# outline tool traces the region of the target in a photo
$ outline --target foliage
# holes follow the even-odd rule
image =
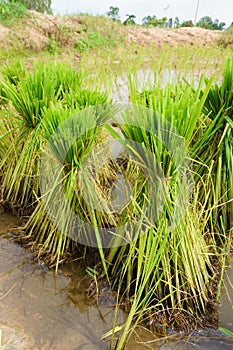
[[[108,13],[107,11],[107,16],[111,19],[115,21],[120,22],[119,9],[120,8],[116,7],[110,6]]]
[[[131,112],[123,113],[121,117],[122,122],[119,126],[125,139],[136,142],[131,148],[130,155],[144,172],[149,166],[155,178],[159,168],[170,181],[166,183],[166,190],[163,208],[159,212],[158,217],[155,207],[150,216],[150,209],[146,209],[156,197],[157,204],[161,198],[156,179],[149,188],[144,184],[148,179],[141,180],[140,197],[135,198],[139,212],[143,214],[143,220],[139,221],[135,235],[138,239],[126,246],[112,248],[107,256],[106,260],[110,263],[110,279],[113,278],[114,286],[118,286],[119,290],[127,296],[130,310],[117,346],[118,350],[122,348],[130,328],[143,320],[156,323],[159,314],[163,318],[163,322],[174,322],[173,327],[179,327],[179,316],[172,321],[166,310],[172,309],[181,315],[183,310],[189,310],[191,314],[205,314],[208,297],[208,287],[211,268],[208,245],[204,238],[205,227],[209,214],[204,213],[204,207],[199,206],[198,197],[198,189],[194,188],[190,199],[184,204],[184,194],[181,189],[175,163],[175,154],[169,153],[165,146],[166,142],[174,137],[176,133],[184,138],[186,146],[191,145],[202,110],[210,85],[206,88],[205,96],[201,97],[201,82],[198,90],[194,92],[193,88],[182,85],[174,86],[168,84],[164,91],[158,86],[150,96],[149,105],[152,109],[144,109],[137,106],[133,107]],[[179,203],[179,209],[184,210],[184,216],[180,216],[173,229],[169,230],[169,225],[172,221],[172,214],[175,210],[175,203]],[[141,95],[134,94],[135,87],[131,86],[131,99],[134,104],[148,105],[148,99]],[[181,154],[184,148],[176,143],[173,138],[172,145]],[[145,148],[153,152],[152,156],[148,156],[141,150]],[[156,159],[156,170],[151,168],[153,155]],[[181,167],[186,173],[187,167],[185,158]],[[172,125],[172,133],[168,135],[164,130],[169,130],[169,125]],[[130,238],[132,234],[129,225],[128,230]],[[187,102],[191,100],[196,102],[191,105]],[[181,199],[178,194],[180,190],[183,194]],[[135,128],[135,117],[138,122]]]
[[[49,251],[58,266],[59,260],[71,245],[75,246],[77,241],[86,242],[87,246],[91,245],[91,242],[96,241],[94,228],[97,221],[99,225],[113,224],[114,220],[114,215],[105,215],[97,210],[92,210],[92,208],[86,200],[88,197],[93,198],[95,192],[92,187],[89,194],[89,188],[85,186],[85,197],[84,197],[80,180],[80,174],[82,171],[82,163],[91,152],[91,148],[96,146],[101,139],[100,134],[101,128],[98,128],[109,118],[108,107],[105,112],[104,106],[100,106],[96,105],[85,109],[86,105],[82,105],[83,110],[78,112],[73,109],[65,109],[60,105],[55,105],[51,108],[45,111],[43,117],[43,126],[46,138],[48,142],[43,154],[47,157],[42,162],[43,173],[41,175],[44,179],[41,185],[43,198],[38,199],[36,208],[26,226],[26,233],[38,243],[41,247],[41,251],[45,250]],[[100,186],[96,195],[102,198],[103,190]],[[95,159],[90,165],[95,172]],[[77,217],[70,215],[70,206]],[[64,190],[66,202],[61,199]],[[63,188],[62,192],[60,187],[61,179]],[[45,186],[46,191],[43,191],[43,186]],[[95,96],[95,90],[91,94]],[[48,187],[48,183],[53,186]],[[51,221],[51,212],[53,217]],[[67,146],[71,143],[71,147]]]
[[[55,38],[54,34],[53,33],[49,39],[47,46],[47,50],[50,54],[54,54],[58,52],[59,48],[59,44]]]
[[[173,19],[171,18],[169,18],[166,25],[168,28],[172,28],[173,26]]]
[[[129,315],[123,327],[117,346],[118,350],[122,349],[125,341],[131,333],[130,328],[134,324],[133,329],[143,318],[153,323],[153,317],[159,314],[163,314],[159,306],[163,305],[162,309],[168,310],[170,305],[177,310],[177,315],[182,309],[191,310],[191,314],[206,313],[205,307],[208,297],[201,294],[208,288],[211,268],[210,268],[208,240],[202,240],[206,233],[206,229],[214,217],[219,218],[223,229],[217,240],[219,247],[217,247],[214,236],[209,238],[213,249],[222,249],[225,243],[223,238],[225,228],[231,229],[233,209],[232,204],[233,194],[231,185],[233,177],[232,116],[232,60],[226,60],[226,64],[222,86],[213,85],[213,79],[201,79],[198,88],[194,90],[193,85],[167,84],[164,90],[160,85],[136,94],[137,88],[131,80],[131,101],[151,108],[171,122],[178,134],[183,136],[190,152],[198,161],[193,163],[197,177],[193,195],[184,219],[176,229],[166,236],[166,220],[173,209],[166,206],[167,213],[162,212],[158,221],[153,227],[149,219],[146,226],[148,230],[139,238],[139,242],[131,243],[130,247],[113,248],[107,258],[111,266],[110,270],[114,276],[120,276],[113,282],[120,287],[127,286],[125,292],[131,302]],[[193,248],[183,247],[182,251],[189,255],[197,242],[202,242],[198,250],[204,261],[197,263],[196,258],[185,258],[186,261],[192,261],[188,267],[198,264],[188,279],[192,286],[192,292],[187,292],[188,296],[194,292],[192,279],[196,280],[196,273],[202,265],[203,270],[198,273],[203,279],[196,297],[181,301],[186,284],[182,283],[172,291],[173,287],[185,270],[180,264],[183,259],[180,260],[174,271],[170,269],[174,267],[173,255],[168,253],[170,248],[172,252],[177,251],[179,244],[171,237],[179,237],[178,241],[182,242],[181,232],[190,243],[191,226],[195,236]],[[138,113],[130,113],[127,118],[123,116],[124,125],[120,126],[123,136],[135,140],[140,144],[147,145],[159,141],[150,137],[146,131],[157,121],[155,113],[146,127],[145,124],[148,119],[140,110],[140,128],[134,128],[130,118]],[[156,160],[162,164],[164,174],[170,178],[174,178],[173,174],[167,172],[163,167],[170,164],[160,157],[166,155],[166,150],[161,150],[156,155]],[[192,303],[196,300],[200,301],[203,296],[202,305],[198,311]],[[209,202],[211,195],[217,195],[217,202]],[[160,243],[156,242],[160,235],[160,229],[163,234]],[[155,151],[159,149],[158,145],[149,148]],[[162,245],[167,238],[169,242],[165,244],[166,248]],[[166,203],[173,204],[175,200],[171,202],[167,198]],[[225,206],[217,207],[220,201]],[[224,213],[229,217],[224,220]],[[223,183],[217,182],[224,178]],[[177,271],[179,277],[174,277]],[[206,87],[202,88],[205,80]],[[228,210],[223,209],[227,204]],[[157,267],[160,272],[156,275]],[[207,115],[203,120],[203,113]],[[154,299],[151,305],[150,298]],[[137,163],[143,162],[141,158]],[[178,299],[181,303],[176,305]],[[188,210],[191,203],[192,209]],[[183,306],[187,302],[189,306]],[[228,199],[224,198],[227,193]],[[152,260],[155,264],[150,265]],[[187,276],[185,271],[185,282]],[[215,233],[216,229],[211,228]],[[189,101],[193,101],[190,105]],[[169,276],[173,276],[170,280]]]
[[[213,206],[213,222],[215,229],[221,230],[223,226],[225,230],[232,230],[233,216],[233,83],[232,79],[233,73],[233,58],[227,59],[225,65],[223,80],[221,84],[214,84],[211,88],[206,99],[203,110],[206,115],[206,128],[200,132],[195,146],[196,150],[196,157],[198,157],[198,162],[196,169],[199,176],[206,179],[210,189],[210,193],[207,199],[203,196],[202,202],[206,201],[208,208]],[[208,180],[206,173],[211,169],[212,177]],[[209,84],[209,79],[206,79],[206,84]]]
[[[11,102],[8,107],[10,116],[2,121],[5,126],[5,132],[1,137],[1,143],[6,144],[12,144],[6,153],[0,155],[1,162],[0,167],[0,172],[4,173],[2,179],[6,199],[18,202],[22,205],[26,205],[32,203],[33,197],[38,195],[39,160],[43,141],[43,133],[42,122],[44,110],[50,107],[51,104],[63,99],[64,94],[68,91],[72,91],[79,88],[81,79],[79,74],[68,66],[60,64],[51,65],[35,64],[33,73],[24,71],[21,65],[18,65],[18,73],[16,66],[5,69],[6,81],[1,83],[3,92],[3,97],[6,102]],[[9,167],[9,159],[11,159]]]
[[[228,28],[228,29],[223,32],[221,36],[218,40],[219,44],[223,47],[225,48],[229,46],[229,47],[233,47],[233,25]]]
[[[210,282],[212,275],[210,256],[214,254],[212,248],[217,249],[207,228],[212,219],[212,214],[224,217],[221,207],[213,209],[212,205],[208,206],[207,202],[214,191],[218,192],[221,187],[224,194],[225,179],[216,190],[212,169],[216,171],[216,166],[209,166],[208,151],[214,161],[222,158],[222,165],[225,161],[223,153],[219,153],[218,144],[222,150],[230,144],[229,122],[226,118],[230,109],[230,83],[227,87],[228,94],[221,92],[221,83],[215,89],[212,80],[206,80],[206,88],[203,79],[197,89],[193,84],[169,84],[164,88],[156,80],[152,89],[138,92],[138,86],[133,85],[133,80],[129,80],[131,101],[145,107],[146,113],[141,113],[141,108],[135,107],[135,113],[126,113],[122,115],[124,123],[120,126],[126,145],[128,141],[136,140],[137,144],[127,148],[134,161],[127,161],[123,168],[111,162],[105,165],[97,175],[93,176],[93,182],[97,187],[96,195],[108,199],[110,190],[119,169],[132,186],[133,191],[129,205],[122,212],[104,214],[86,204],[78,182],[82,162],[91,152],[92,147],[98,147],[98,143],[106,139],[106,130],[113,136],[117,138],[112,129],[103,127],[101,123],[108,120],[108,114],[104,114],[100,121],[97,117],[99,109],[95,106],[89,116],[86,110],[74,124],[75,130],[81,131],[90,125],[88,132],[74,142],[63,163],[59,157],[63,152],[70,135],[68,131],[51,143],[51,162],[48,162],[48,175],[55,161],[61,163],[62,179],[67,200],[79,217],[93,226],[94,230],[86,232],[87,236],[92,235],[98,237],[101,226],[115,228],[120,224],[127,224],[129,236],[139,237],[125,246],[108,249],[99,249],[105,271],[108,275],[114,289],[118,291],[119,305],[123,300],[129,312],[128,317],[122,327],[122,331],[117,347],[121,349],[132,328],[140,322],[152,325],[160,322],[165,331],[166,326],[192,323],[194,329],[206,314],[208,301],[212,292]],[[104,104],[108,101],[107,94],[101,92],[102,85],[96,90],[84,87],[84,81],[67,67],[71,74],[60,73],[66,68],[59,66],[55,74],[54,63],[48,68],[41,66],[41,70],[46,72],[36,78],[36,67],[30,74],[21,63],[4,69],[4,81],[0,88],[2,103],[0,115],[0,169],[1,183],[5,185],[5,198],[18,201],[24,205],[33,203],[35,208],[27,224],[25,233],[38,245],[41,254],[49,252],[53,263],[58,264],[68,250],[82,249],[76,242],[75,236],[65,234],[48,215],[47,208],[51,203],[58,222],[66,232],[73,228],[73,224],[60,200],[58,188],[59,178],[52,177],[54,186],[43,199],[38,188],[38,177],[41,171],[40,165],[41,157],[46,151],[45,144],[57,128],[76,112],[89,105]],[[165,127],[168,120],[189,150],[190,155],[201,163],[200,174],[196,174],[196,182],[186,207],[185,215],[175,230],[170,230],[169,224],[176,200],[183,206],[183,202],[177,195],[180,184],[172,156],[156,136],[152,126],[162,121]],[[165,204],[156,223],[153,217],[154,212],[145,210],[156,197],[151,194],[145,174],[140,168],[148,170],[152,158],[156,160],[165,174],[161,179],[167,190],[165,194]],[[96,82],[92,72],[98,76],[98,82],[102,82],[105,76],[108,83],[112,84],[112,77],[106,68],[106,61],[115,63],[111,66],[119,72],[125,66],[121,63],[115,65],[116,57],[113,53],[111,56],[103,50],[103,65],[96,66],[96,54],[93,60],[93,70],[88,66],[85,79],[91,88]],[[155,61],[157,70],[169,65],[168,52],[172,65],[182,51],[182,60],[187,66],[196,64],[193,59],[193,49],[187,53],[177,48],[173,51],[162,51],[163,60]],[[204,101],[211,101],[219,99],[215,107],[224,113],[224,118],[209,115],[208,106]],[[153,153],[150,157],[142,159],[139,152],[148,148]],[[198,61],[208,65],[204,51],[198,51]],[[92,34],[86,41],[88,46],[90,41],[101,43],[102,38]],[[136,116],[140,125],[132,127],[129,122],[132,115]],[[93,187],[86,187],[86,194],[93,201]],[[151,187],[157,190],[158,182],[151,178]],[[218,177],[218,182],[224,172],[230,174],[225,165]],[[100,160],[90,156],[91,166]],[[131,62],[136,70],[140,60]],[[216,141],[212,137],[216,131],[216,137],[223,136]],[[194,170],[199,172],[198,164],[194,163]],[[137,222],[136,230],[129,224]],[[228,148],[227,155],[232,154],[232,149]],[[197,152],[200,145],[204,152]],[[96,33],[96,29],[92,28],[91,33]],[[119,24],[108,21],[113,26]],[[231,184],[228,177],[227,187]],[[144,57],[148,57],[147,49]],[[123,58],[124,64],[129,63]],[[223,103],[224,98],[229,104]],[[149,132],[143,127],[148,127]]]
[[[110,103],[109,98],[107,93],[96,90],[95,91],[86,89],[82,89],[82,90],[75,91],[74,93],[69,93],[69,92],[64,95],[64,105],[68,107],[69,108],[74,108],[79,110],[86,107],[90,106],[99,105],[106,105],[109,101]]]
[[[117,44],[111,38],[107,38],[101,35],[100,33],[96,32],[91,32],[85,36],[85,40],[84,38],[76,42],[75,47],[77,51],[81,52],[86,50],[100,47],[105,46],[112,47],[110,46],[114,46]]]
[[[9,2],[22,3],[26,8],[30,10],[34,10],[43,13],[52,14],[51,3],[52,5],[52,0],[9,0]]]
[[[181,27],[193,27],[194,25],[192,21],[193,20],[186,20],[188,21],[184,21],[180,26]]]
[[[59,64],[51,64],[47,65],[35,63],[33,72],[29,72],[19,63],[4,69],[5,81],[1,83],[3,95],[3,100],[5,100],[7,113],[1,114],[0,127],[1,132],[0,143],[1,147],[0,156],[0,171],[5,200],[16,202],[24,207],[31,205],[36,208],[27,226],[26,231],[31,237],[35,237],[35,241],[41,244],[43,249],[49,251],[58,263],[60,257],[69,246],[70,239],[56,228],[47,215],[41,202],[39,181],[41,173],[41,160],[47,141],[50,137],[65,120],[72,120],[72,115],[76,118],[74,126],[77,131],[88,126],[88,117],[91,124],[89,130],[76,141],[67,154],[66,163],[61,165],[65,173],[67,196],[71,201],[75,209],[86,218],[88,214],[88,209],[81,197],[77,196],[79,188],[74,192],[74,182],[77,178],[80,162],[83,156],[88,154],[92,145],[96,143],[96,138],[99,133],[97,126],[108,118],[108,113],[97,107],[109,103],[108,95],[103,92],[81,88],[81,76],[67,65]],[[61,137],[53,147],[54,152],[53,157],[57,156],[59,161],[65,142],[70,140],[69,123],[67,131],[68,136],[64,135],[64,144]],[[75,114],[83,108],[94,105],[93,112],[88,116],[86,112],[80,113],[78,120]],[[51,196],[57,197],[53,187]],[[58,207],[59,218],[64,219]],[[67,219],[67,225],[71,224]],[[59,207],[59,202],[55,202]],[[64,208],[60,208],[63,213]],[[92,213],[90,213],[90,221]]]
[[[1,22],[5,25],[9,25],[16,21],[19,18],[21,18],[27,15],[26,10],[27,10],[25,6],[20,2],[10,1],[1,1],[0,4],[0,22]]]
[[[219,20],[217,19],[213,22],[212,18],[208,16],[204,16],[198,21],[196,25],[199,27],[206,28],[204,29],[219,30],[223,30],[225,26],[225,23],[223,22],[219,22]]]
[[[221,327],[219,327],[218,330],[224,334],[232,338],[233,338],[233,332],[225,328]]]
[[[137,23],[135,22],[136,16],[134,15],[127,15],[129,14],[125,15],[128,17],[126,19],[123,23],[123,25],[134,25]]]
[[[161,19],[157,19],[155,15],[153,16],[147,16],[142,19],[142,22],[144,26],[160,27],[164,27],[165,26],[167,22],[167,18],[165,17],[164,17]]]
[[[179,18],[177,17],[175,17],[174,22],[174,28],[178,28],[180,25]]]
[[[27,71],[25,67],[21,62],[22,61],[14,61],[16,62],[11,65],[5,65],[3,68],[3,74],[5,79],[11,84],[17,86],[20,80],[25,78],[27,74]]]

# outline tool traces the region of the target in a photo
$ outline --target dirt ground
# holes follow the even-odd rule
[[[0,24],[0,46],[6,48],[13,43],[15,39],[22,43],[26,49],[29,49],[35,52],[39,52],[43,50],[47,47],[51,37],[58,41],[61,47],[74,47],[75,43],[82,38],[87,30],[87,26],[83,16],[55,16],[38,13],[30,10],[30,16],[19,20],[17,24],[10,27],[6,27]],[[195,27],[191,28],[166,29],[162,28],[145,28],[137,26],[134,27],[130,26],[126,27],[120,26],[116,27],[117,24],[110,20],[106,19],[106,33],[112,30],[116,30],[121,31],[127,45],[133,42],[138,45],[148,46],[152,44],[159,47],[165,44],[170,46],[187,45],[202,47],[208,45],[214,44],[221,34],[221,31],[213,31]]]
[[[150,28],[128,27],[128,40],[132,41],[136,43],[147,45],[150,44],[154,44],[159,47],[166,44],[172,47],[179,45],[186,44],[193,46],[203,47],[207,45],[212,44],[218,39],[221,34],[221,31],[214,31],[196,27],[186,28],[171,29],[157,28]]]

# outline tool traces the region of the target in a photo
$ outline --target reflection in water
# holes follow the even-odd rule
[[[114,315],[114,306],[104,305],[98,308],[93,304],[86,302],[85,297],[85,283],[81,282],[84,278],[82,269],[76,268],[76,274],[72,277],[66,277],[61,271],[56,277],[53,271],[49,271],[45,267],[34,264],[32,254],[3,236],[0,237],[0,330],[2,330],[2,342],[3,344],[10,340],[10,334],[15,333],[15,339],[12,339],[13,344],[11,349],[24,350],[97,350],[95,349],[106,350],[108,347],[108,341],[100,341],[101,336],[108,331],[113,323]],[[1,213],[1,227],[3,227],[7,215]],[[69,296],[74,295],[76,289],[75,304]],[[9,221],[7,226],[9,229]]]
[[[227,269],[225,274],[224,283],[222,290],[222,294],[220,300],[219,317],[221,326],[232,331],[233,333],[233,259],[231,265],[231,266]]]
[[[2,331],[2,345],[10,344],[6,349],[25,350],[109,350],[109,341],[100,341],[101,336],[109,330],[113,324],[114,314],[113,300],[105,298],[97,305],[86,298],[86,288],[89,282],[84,269],[80,264],[73,264],[65,272],[65,268],[55,276],[53,271],[34,263],[32,254],[13,242],[2,233],[18,223],[16,219],[6,214],[0,214],[0,331]],[[162,340],[154,337],[147,331],[138,330],[126,346],[125,350],[143,350],[150,349],[171,350],[175,349],[180,350],[196,349],[223,350],[233,349],[233,340],[213,332],[207,335],[199,333],[194,336],[184,337],[171,336],[169,340]],[[223,313],[225,300],[223,297],[221,311],[221,325],[230,329],[230,320],[232,322],[232,308],[227,307]],[[119,312],[118,324],[123,322],[123,313]],[[231,269],[231,278],[232,278],[233,269]]]
[[[163,89],[167,83],[175,83],[182,80],[184,77],[190,84],[194,78],[194,87],[197,88],[202,74],[198,71],[193,73],[194,72],[181,72],[169,69],[164,69],[160,72],[155,71],[148,69],[139,69],[136,73],[131,76],[132,81],[140,92],[143,89],[147,89],[157,85],[159,83]],[[114,101],[119,102],[125,104],[130,103],[129,82],[128,74],[126,73],[118,77],[113,85],[112,90],[112,97]],[[205,76],[209,78],[215,73],[213,70],[206,71]]]
[[[137,332],[132,338],[127,345],[125,350],[149,350],[147,349],[155,350],[233,350],[233,339],[225,337],[220,334],[220,332],[209,330],[205,332],[203,331],[197,332],[188,336],[180,336],[174,335],[170,336],[166,339],[161,340],[157,338],[148,332],[144,330],[143,332]]]

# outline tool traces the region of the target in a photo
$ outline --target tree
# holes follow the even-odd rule
[[[172,28],[173,26],[173,20],[174,19],[170,18],[169,19],[167,22],[167,26],[168,28]]]
[[[147,26],[149,26],[151,22],[152,18],[156,16],[151,17],[153,16],[147,15],[149,16],[145,16],[142,20],[142,25]]]
[[[219,22],[218,18],[217,20],[216,18],[214,22],[213,22],[211,17],[207,16],[203,16],[197,23],[197,26],[200,27],[207,29],[216,30],[223,30],[225,26],[225,23],[223,22]]]
[[[111,19],[115,21],[120,22],[119,9],[120,8],[116,7],[110,6],[108,13],[107,11],[107,16]]]
[[[209,29],[213,29],[213,22],[211,17],[209,16],[205,16],[203,17],[197,22],[197,26],[202,28]]]
[[[216,30],[223,30],[226,24],[223,22],[219,22],[219,21],[217,18],[213,24],[213,29]]]
[[[192,21],[193,20],[187,20],[183,22],[180,26],[181,27],[193,27],[194,25]]]
[[[151,16],[147,15],[149,16],[144,17],[142,20],[143,25],[146,26],[160,27],[164,27],[167,21],[167,19],[168,18],[164,17],[161,19],[157,19],[155,15],[151,17]]]
[[[168,18],[164,16],[164,17],[158,20],[157,25],[159,27],[165,27],[166,25],[167,19]]]
[[[155,15],[151,16],[149,15],[145,17],[142,19],[142,24],[145,26],[154,26],[154,24],[155,24],[157,20]]]
[[[174,27],[177,28],[180,26],[179,22],[179,18],[177,17],[175,17],[174,23]]]
[[[52,11],[51,6],[52,0],[9,0],[9,2],[22,3],[26,8],[30,10],[34,10],[43,13],[52,14]]]
[[[125,16],[129,17],[122,23],[125,25],[134,25],[137,23],[135,22],[136,16],[134,15],[128,15],[128,14]]]

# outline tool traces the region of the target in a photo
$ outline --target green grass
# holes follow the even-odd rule
[[[218,327],[220,328],[218,330],[222,332],[224,334],[232,338],[233,338],[233,332],[229,330],[222,327]]]
[[[4,0],[2,0],[0,4],[0,23],[2,23],[4,25],[9,26],[16,22],[21,18],[24,17],[29,16],[29,13],[27,13],[27,9],[22,3],[18,2],[12,2]]]
[[[220,46],[225,47],[223,48],[230,47],[232,50],[233,44],[233,26],[231,26],[231,27],[224,31],[221,36],[218,42],[219,42]]]
[[[5,145],[11,145],[5,153],[0,153],[1,165],[0,170],[6,199],[15,201],[24,206],[33,202],[34,196],[38,194],[38,182],[39,160],[43,141],[42,116],[45,109],[62,98],[64,93],[80,84],[80,79],[79,75],[68,68],[64,65],[47,66],[35,64],[33,73],[27,72],[20,65],[5,69],[5,81],[1,83],[2,89],[2,97],[5,101],[9,115],[2,118],[1,123],[5,131],[1,137],[1,144]]]
[[[107,94],[95,91],[81,89],[81,75],[68,66],[56,63],[55,65],[49,64],[50,65],[35,64],[33,72],[29,72],[20,64],[4,68],[5,81],[1,83],[2,89],[2,104],[5,101],[8,114],[2,113],[1,127],[4,130],[0,140],[2,145],[0,154],[1,162],[0,170],[2,175],[2,181],[6,199],[19,202],[23,206],[32,203],[39,190],[38,188],[39,164],[41,151],[45,142],[45,124],[44,126],[45,111],[60,102],[64,109],[64,116],[68,115],[66,111],[69,107],[69,115],[80,109],[92,104],[103,104],[107,102],[108,98]],[[6,147],[10,144],[12,145],[5,153]],[[63,111],[59,110],[63,116]]]
[[[210,189],[210,193],[207,205],[209,207],[213,207],[213,229],[221,230],[222,225],[226,231],[232,231],[233,213],[233,144],[232,140],[233,134],[233,86],[232,82],[233,68],[233,58],[226,60],[222,83],[215,83],[211,88],[205,101],[204,109],[203,110],[206,116],[205,120],[206,126],[204,130],[201,128],[197,134],[197,140],[195,144],[195,156],[199,162],[196,167],[199,176],[207,179],[206,173],[211,167],[212,173],[209,185]],[[207,78],[206,84],[210,83]],[[206,200],[203,197],[202,201]]]
[[[102,47],[104,47],[105,50],[110,47],[110,48],[116,46],[116,42],[110,38],[107,38],[103,36],[97,32],[91,32],[85,36],[85,40],[84,38],[77,41],[75,45],[75,49],[79,52],[82,52],[86,50]]]
[[[82,161],[89,155],[91,148],[95,146],[101,135],[101,128],[99,131],[99,126],[108,119],[108,113],[105,113],[96,105],[82,111],[66,109],[56,105],[44,113],[43,118],[43,128],[45,132],[45,136],[48,141],[43,153],[44,159],[42,158],[41,168],[40,187],[42,197],[38,199],[36,208],[26,226],[26,233],[33,238],[37,243],[41,245],[41,251],[49,251],[58,266],[59,260],[66,252],[68,246],[72,246],[71,239],[75,242],[85,242],[87,246],[92,246],[96,238],[92,237],[96,219],[99,225],[103,222],[106,224],[112,220],[111,216],[105,215],[97,211],[93,212],[83,197],[82,188],[80,188],[80,176]],[[89,188],[85,187],[86,198],[94,196],[93,192],[87,192]],[[61,183],[65,190],[65,197],[63,197],[63,190],[61,190]],[[79,237],[75,232],[79,227]],[[101,189],[98,194],[101,196]]]
[[[123,332],[118,341],[117,349],[121,349],[136,325],[144,320],[157,319],[157,315],[163,314],[164,321],[179,329],[180,320],[184,317],[184,310],[189,313],[190,323],[194,321],[191,315],[196,314],[206,314],[208,299],[208,285],[212,274],[208,242],[204,238],[206,227],[212,210],[205,212],[204,206],[200,206],[198,198],[199,188],[189,187],[193,180],[187,151],[190,147],[198,124],[202,114],[204,103],[212,83],[207,86],[202,94],[203,78],[195,91],[192,86],[168,84],[164,91],[159,85],[149,99],[142,94],[133,94],[135,87],[131,87],[131,98],[135,104],[149,105],[150,109],[134,106],[131,112],[122,113],[123,124],[119,126],[125,139],[134,143],[125,147],[138,166],[148,175],[144,180],[144,186],[140,188],[140,196],[134,198],[135,205],[143,217],[138,219],[135,232],[135,226],[127,226],[129,236],[142,236],[127,246],[112,248],[106,259],[110,264],[110,278],[119,289],[119,293],[127,296],[130,307],[129,315],[123,328]],[[173,320],[171,310],[177,310],[177,315]],[[180,180],[186,176],[187,184]],[[163,178],[170,180],[163,184]],[[146,185],[149,176],[150,186]],[[156,173],[161,181],[156,180]],[[190,107],[189,101],[193,101]]]

